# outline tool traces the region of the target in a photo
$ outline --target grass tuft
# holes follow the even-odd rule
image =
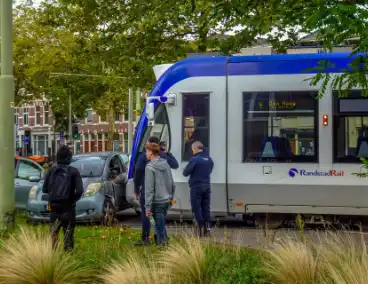
[[[10,235],[9,239],[5,240],[0,251],[0,283],[17,284],[44,284],[57,283],[61,284],[65,283],[83,283],[87,282],[86,275],[90,274],[88,268],[80,266],[72,254],[65,253],[60,247],[55,250],[52,249],[52,241],[48,234],[43,232],[25,227],[21,227],[18,233]]]

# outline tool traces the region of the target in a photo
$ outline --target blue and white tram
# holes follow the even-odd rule
[[[348,53],[215,57],[187,59],[165,67],[165,71],[161,74],[149,95],[144,111],[136,129],[128,177],[132,178],[135,163],[149,136],[155,135],[167,144],[181,166],[173,174],[177,187],[173,212],[190,212],[188,180],[182,176],[182,171],[191,155],[191,143],[199,139],[209,150],[215,164],[212,176],[212,212],[214,216],[225,216],[231,214],[252,214],[260,225],[267,221],[270,227],[276,227],[297,214],[304,216],[306,222],[340,221],[344,217],[353,219],[368,215],[368,180],[360,179],[351,173],[365,171],[359,158],[368,156],[368,99],[361,96],[360,89],[351,90],[349,97],[339,98],[336,91],[328,87],[322,99],[315,98],[319,87],[311,86],[308,80],[316,73],[315,68],[321,60],[331,61],[328,73],[341,73],[351,60]],[[127,193],[134,200],[132,179]]]

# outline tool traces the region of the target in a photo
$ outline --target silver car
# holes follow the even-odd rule
[[[76,203],[76,217],[78,222],[101,221],[111,220],[115,218],[115,213],[132,207],[126,200],[126,185],[127,179],[126,166],[123,159],[119,153],[109,152],[97,152],[87,154],[75,155],[70,165],[78,169],[82,177],[84,189],[84,193],[81,199]],[[50,216],[50,212],[48,204],[48,195],[42,193],[43,180],[38,185],[33,187],[30,191],[28,200],[27,209],[29,219],[33,221],[48,221]]]
[[[40,181],[43,177],[44,173],[44,169],[37,163],[33,161],[26,158],[16,158],[15,161],[15,207],[18,209],[26,209],[29,193],[32,187],[36,186]]]

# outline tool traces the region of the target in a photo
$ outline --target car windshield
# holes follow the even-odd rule
[[[95,156],[88,156],[84,157],[74,157],[70,166],[72,166],[78,169],[82,178],[85,177],[99,177],[103,175],[103,172],[107,157]]]

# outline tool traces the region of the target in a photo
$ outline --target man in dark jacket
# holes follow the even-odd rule
[[[197,224],[197,232],[198,236],[209,236],[211,229],[211,222],[210,205],[211,191],[210,176],[212,172],[214,164],[211,158],[205,150],[204,152],[204,147],[202,143],[197,141],[192,144],[193,157],[189,161],[183,172],[184,177],[189,177],[190,196],[192,211]]]
[[[145,152],[142,152],[138,158],[135,168],[134,178],[135,192],[140,202],[141,211],[142,233],[142,240],[137,242],[136,241],[136,245],[149,245],[150,227],[151,227],[149,218],[146,216],[145,201],[145,189],[144,185],[145,175],[145,168],[148,162],[147,157]],[[177,169],[179,166],[177,161],[173,155],[169,153],[167,148],[161,145],[161,152],[159,153],[160,157],[166,160],[172,169]],[[159,138],[153,136],[148,139],[147,143],[152,143],[159,144]]]
[[[76,168],[69,166],[72,160],[72,153],[68,146],[61,146],[57,153],[57,164],[50,168],[45,177],[42,192],[49,195],[49,200],[51,211],[51,215],[50,220],[52,225],[51,231],[54,249],[58,244],[58,236],[62,226],[64,233],[64,249],[68,251],[72,250],[74,246],[74,231],[76,220],[76,210],[75,212],[76,202],[83,196],[83,183],[79,172]],[[53,200],[54,195],[52,191],[55,190],[57,183],[55,174],[58,169],[63,169],[68,173],[67,184],[69,188],[69,192],[67,192],[65,199],[61,198],[57,201]]]

